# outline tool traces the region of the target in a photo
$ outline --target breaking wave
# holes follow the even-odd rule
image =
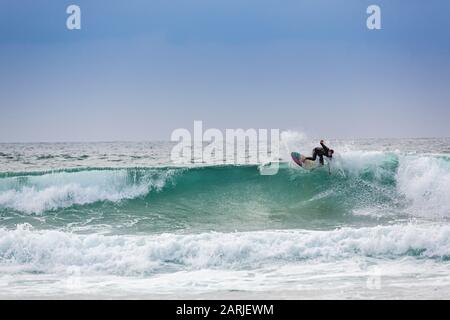
[[[386,212],[391,211],[400,211],[419,216],[432,217],[450,217],[450,161],[448,157],[432,155],[403,155],[392,153],[376,152],[350,151],[337,156],[331,166],[333,175],[329,176],[325,168],[309,172],[286,163],[280,163],[280,168],[277,174],[268,176],[260,174],[258,165],[225,165],[184,168],[156,168],[88,169],[62,170],[53,172],[4,174],[0,175],[0,211],[11,210],[31,214],[38,214],[78,205],[90,205],[98,202],[125,203],[131,204],[136,198],[148,203],[157,199],[168,204],[181,198],[207,201],[211,210],[222,203],[242,203],[243,214],[247,203],[258,203],[270,209],[304,211],[320,209],[344,213],[355,213],[367,210]],[[191,211],[199,209],[194,206]]]
[[[191,270],[213,268],[238,270],[243,269],[255,269],[267,265],[292,263],[312,259],[318,259],[322,261],[332,261],[354,257],[372,257],[395,258],[401,256],[408,256],[420,259],[431,259],[446,260],[450,259],[450,227],[437,225],[408,225],[381,226],[370,228],[345,228],[329,231],[309,231],[303,230],[275,231],[263,231],[234,233],[168,234],[137,236],[128,236],[80,235],[58,231],[37,231],[26,225],[20,225],[14,230],[0,229],[0,268],[7,268],[11,272],[45,272],[52,273],[65,272],[71,267],[79,267],[87,274],[142,275],[181,270]]]

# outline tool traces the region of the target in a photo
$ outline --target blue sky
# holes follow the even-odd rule
[[[1,0],[0,5],[0,141],[55,141],[168,140],[173,129],[182,127],[191,129],[195,120],[204,120],[204,127],[225,128],[276,128],[302,131],[310,136],[330,138],[379,137],[415,137],[450,136],[450,89],[450,2],[446,0],[419,1],[389,0],[298,0],[294,1],[260,0],[198,0],[62,1]],[[80,5],[82,14],[82,30],[66,30],[66,7],[71,4]],[[382,15],[382,30],[371,31],[366,28],[366,8],[372,4],[380,5]]]

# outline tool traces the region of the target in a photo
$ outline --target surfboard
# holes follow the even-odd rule
[[[303,168],[307,170],[312,170],[318,167],[318,166],[317,162],[310,160],[305,160],[306,157],[298,152],[292,152],[291,155],[292,158],[295,163]]]

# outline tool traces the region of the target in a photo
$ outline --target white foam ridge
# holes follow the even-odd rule
[[[99,201],[111,201],[115,202],[127,199],[131,199],[146,195],[153,190],[160,190],[174,174],[176,170],[167,170],[161,171],[149,170],[137,177],[124,168],[123,170],[99,170],[72,172],[64,172],[50,173],[38,176],[14,177],[0,179],[0,209],[5,208],[31,214],[39,214],[46,211],[78,205],[90,204]]]
[[[411,203],[411,209],[413,209],[415,214],[426,216],[433,216],[450,217],[450,162],[448,158],[444,157],[420,156],[401,156],[396,179],[398,191],[402,194],[406,196]]]
[[[27,272],[63,273],[73,267],[80,268],[85,274],[105,274],[125,276],[148,275],[159,273],[187,270],[214,269],[237,270],[258,268],[267,265],[285,265],[301,263],[312,258],[323,262],[356,257],[366,257],[387,259],[408,256],[417,259],[434,259],[440,261],[447,260],[450,256],[450,225],[418,225],[412,224],[363,228],[345,228],[329,231],[308,231],[302,230],[276,231],[261,231],[234,233],[208,233],[184,235],[176,234],[117,236],[111,235],[107,236],[98,234],[84,235],[48,230],[44,231],[34,230],[28,225],[24,224],[13,230],[0,228],[0,272],[16,273]]]
[[[370,173],[376,180],[391,179],[395,184],[395,189],[398,199],[406,198],[408,202],[407,211],[412,216],[435,218],[446,218],[450,217],[450,157],[443,155],[417,155],[394,153],[389,153],[377,151],[348,151],[337,155],[333,161],[332,166],[337,174],[341,174],[348,177],[357,176],[366,173]]]
[[[331,164],[334,168],[353,175],[357,175],[369,171],[374,173],[375,177],[381,177],[387,174],[392,174],[392,171],[386,170],[385,165],[389,164],[397,160],[397,154],[378,151],[368,151],[352,150],[347,152],[337,153],[333,158]]]

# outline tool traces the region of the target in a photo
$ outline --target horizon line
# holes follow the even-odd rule
[[[153,140],[87,140],[83,141],[83,140],[49,141],[0,141],[0,144],[55,144],[72,143],[76,144],[83,143],[127,143],[160,142],[176,142],[178,141],[164,140],[157,139]],[[423,136],[421,137],[362,137],[340,138],[328,138],[325,140],[369,140],[380,139],[389,140],[412,139],[450,139],[450,136]],[[317,137],[310,137],[312,138],[307,138],[308,140],[321,139]]]

